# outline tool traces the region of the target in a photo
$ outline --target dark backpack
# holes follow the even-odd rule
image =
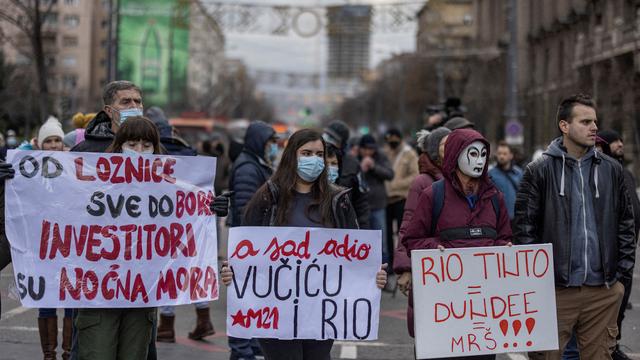
[[[444,179],[440,179],[432,184],[433,193],[432,202],[431,234],[431,236],[434,236],[438,222],[440,216],[444,205],[444,201],[445,187]],[[493,195],[491,199],[495,214],[498,221],[500,217],[500,209],[498,195],[497,193]]]

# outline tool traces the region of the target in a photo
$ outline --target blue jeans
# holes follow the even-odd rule
[[[256,360],[255,355],[261,355],[262,352],[257,339],[249,339],[237,338],[229,336],[228,339],[228,344],[230,348],[231,352],[230,356],[230,360]]]
[[[578,351],[577,342],[575,331],[567,344],[565,348],[564,352],[562,356],[562,360],[580,360],[579,349]]]
[[[388,250],[386,231],[386,208],[371,210],[370,217],[370,229],[375,230],[382,230],[382,244],[381,242],[382,250],[382,263],[389,263],[391,256]]]
[[[160,311],[161,315],[168,316],[175,316],[175,306],[164,306],[160,308]],[[197,310],[198,309],[208,308],[209,306],[209,302],[201,302],[193,304]]]

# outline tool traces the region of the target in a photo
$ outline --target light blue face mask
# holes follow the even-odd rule
[[[339,168],[336,166],[329,166],[328,169],[328,177],[330,182],[332,183],[336,183],[336,181],[339,176]]]
[[[119,111],[120,123],[120,124],[124,123],[127,119],[127,118],[139,116],[143,116],[143,112],[142,109],[138,108],[130,108],[132,109],[127,109],[121,110]]]
[[[278,147],[277,143],[272,143],[269,149],[269,151],[268,156],[269,160],[273,161],[277,158],[278,152]]]
[[[147,151],[138,152],[132,149],[123,147],[122,150],[122,154],[126,156],[132,157],[136,157],[142,154],[153,154],[153,150]]]
[[[124,156],[133,157],[137,157],[139,154],[134,150],[127,148],[122,148],[122,153]]]
[[[304,181],[310,182],[314,182],[320,175],[324,169],[325,164],[323,158],[318,156],[301,156],[298,158],[297,173]]]

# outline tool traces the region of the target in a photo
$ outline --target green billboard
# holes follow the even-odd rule
[[[120,0],[118,9],[117,54],[117,78],[121,80],[129,80],[141,87],[144,93],[144,104],[173,108],[178,107],[185,102],[187,87],[187,70],[189,59],[189,8],[190,0]]]

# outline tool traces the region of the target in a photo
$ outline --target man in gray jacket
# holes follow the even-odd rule
[[[530,359],[559,359],[573,331],[576,333],[581,357],[585,359],[610,359],[616,343],[617,328],[616,319],[624,291],[624,282],[632,277],[635,250],[634,241],[635,235],[633,213],[621,165],[616,161],[595,151],[597,119],[594,101],[588,95],[576,95],[562,101],[558,108],[557,121],[562,136],[554,140],[542,157],[528,165],[516,197],[513,239],[516,244],[531,244],[552,243],[553,247],[559,346],[559,351],[529,353]]]

